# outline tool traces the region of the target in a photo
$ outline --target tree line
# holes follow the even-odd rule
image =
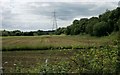
[[[116,32],[120,30],[120,7],[117,7],[116,9],[109,11],[111,10],[106,10],[106,12],[102,14],[97,17],[92,17],[88,19],[89,18],[83,18],[79,20],[74,20],[72,24],[66,27],[59,28],[55,30],[49,31],[45,31],[39,30],[37,31],[23,32],[19,30],[11,31],[5,31],[7,30],[0,31],[0,35],[3,36],[30,36],[45,35],[53,35],[51,34],[59,35],[63,34],[70,35],[88,34],[90,34],[92,36],[106,36],[112,33],[112,32]]]
[[[72,24],[71,25],[66,27],[65,29],[65,27],[61,28],[59,28],[54,32],[58,35],[63,34],[69,35],[73,35],[86,34],[90,34],[92,36],[106,36],[112,33],[112,32],[116,32],[120,30],[119,27],[120,29],[120,7],[117,7],[116,9],[109,11],[111,10],[106,10],[106,12],[102,14],[97,17],[91,17],[90,19],[86,18],[83,18],[79,20],[74,20]]]
[[[40,30],[36,31],[25,32],[19,31],[21,30],[16,30],[12,31],[2,30],[4,31],[0,31],[0,35],[3,36],[34,36],[47,35],[52,35],[54,33],[54,29],[53,31],[44,31]]]

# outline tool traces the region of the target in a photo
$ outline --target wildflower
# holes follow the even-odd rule
[[[12,64],[15,66],[16,66],[16,64]]]
[[[8,62],[5,62],[6,65]]]
[[[48,61],[48,59],[46,59],[45,62],[46,64]]]
[[[0,70],[4,68],[2,67],[0,67]]]

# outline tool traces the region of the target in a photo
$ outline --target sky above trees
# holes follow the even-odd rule
[[[3,9],[1,10],[0,11],[0,23],[2,27],[0,27],[0,29],[15,30],[29,31],[36,30],[50,30],[52,29],[53,17],[53,13],[54,9],[56,11],[56,15],[57,19],[58,27],[65,27],[71,24],[74,19],[86,18],[90,18],[92,16],[99,16],[97,15],[101,14],[106,11],[106,9],[110,10],[115,9],[118,5],[118,0],[111,0],[97,1],[97,2],[94,0],[66,0],[62,1],[58,0],[57,1],[53,0],[43,0],[45,1],[39,0],[3,0],[0,5],[0,9]]]

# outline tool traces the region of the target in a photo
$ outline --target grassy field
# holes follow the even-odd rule
[[[22,36],[18,37],[3,37],[2,40],[2,50],[9,50],[7,51],[14,50],[40,50],[55,49],[75,49],[75,48],[79,49],[92,47],[96,47],[105,46],[103,45],[108,43],[109,45],[113,45],[113,40],[114,42],[116,38],[114,37],[102,37],[102,38],[86,36],[51,36],[47,35],[49,36],[33,36],[35,37],[31,36],[27,37]]]
[[[2,62],[4,70],[4,72],[9,73],[29,73],[27,72],[33,73],[46,72],[50,73],[54,72],[57,73],[66,72],[70,73],[75,72],[75,73],[82,72],[100,72],[98,71],[104,72],[108,72],[112,73],[115,72],[117,56],[116,36],[112,36],[112,35],[104,37],[91,37],[87,35],[85,36],[61,36],[51,36],[47,35],[45,36],[25,36],[27,37],[23,36],[17,37],[18,36],[12,37],[2,37],[2,44],[3,50],[2,55]],[[45,66],[46,64],[46,59],[47,61],[47,66]]]

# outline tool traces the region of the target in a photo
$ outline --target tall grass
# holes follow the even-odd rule
[[[99,47],[104,46],[104,44],[108,43],[112,45],[113,45],[113,41],[116,40],[110,36],[101,38],[96,37],[84,36],[43,36],[29,37],[25,37],[21,36],[23,37],[3,37],[2,40],[2,46],[3,44],[2,49],[3,51],[7,51],[8,49],[8,51],[19,50],[41,50],[56,49],[82,49],[86,48]]]

